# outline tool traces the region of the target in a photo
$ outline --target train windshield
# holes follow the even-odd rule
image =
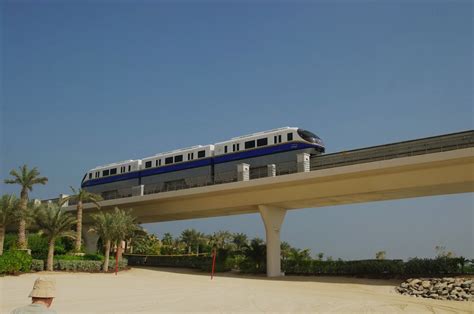
[[[318,136],[311,132],[306,130],[300,129],[298,129],[297,132],[303,139],[309,142],[314,143],[320,142],[321,139]]]

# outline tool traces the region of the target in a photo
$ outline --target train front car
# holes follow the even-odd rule
[[[317,153],[324,153],[325,151],[325,147],[323,141],[315,134],[309,131],[302,129],[298,128],[297,131],[297,136],[299,136],[302,141],[310,143],[314,145],[314,148]]]
[[[275,170],[277,175],[293,173],[297,171],[297,154],[306,153],[313,155],[323,153],[325,149],[324,145],[320,138],[313,133],[296,127],[285,127],[277,129],[261,132],[233,138],[227,141],[215,144],[214,159],[215,183],[230,182],[237,180],[237,165],[242,164],[246,164],[250,165],[250,179],[268,176],[269,172],[269,165],[275,165]]]

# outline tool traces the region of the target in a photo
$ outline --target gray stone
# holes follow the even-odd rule
[[[460,285],[465,288],[466,287],[470,287],[472,284],[472,280],[469,280],[465,281]]]
[[[423,283],[422,284],[423,288],[430,288],[431,286],[431,282],[426,280],[421,282]]]
[[[414,280],[410,281],[409,285],[413,287],[414,287],[418,284],[421,283],[421,280],[417,279],[412,279]]]

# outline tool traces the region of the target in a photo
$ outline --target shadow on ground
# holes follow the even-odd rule
[[[403,280],[399,279],[373,279],[349,277],[337,276],[300,276],[290,275],[281,277],[271,278],[266,277],[264,274],[243,274],[231,271],[233,272],[219,272],[214,274],[214,278],[234,278],[250,280],[276,281],[299,282],[316,282],[321,283],[344,284],[358,284],[380,286],[398,286]],[[197,270],[181,268],[167,267],[134,266],[131,268],[151,270],[159,272],[163,272],[201,276],[210,277],[210,273]]]

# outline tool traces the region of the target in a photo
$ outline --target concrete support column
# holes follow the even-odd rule
[[[245,163],[243,163],[237,165],[237,180],[240,181],[249,181],[250,177],[250,165]]]
[[[132,196],[143,196],[144,194],[144,185],[138,185],[140,186],[136,186],[132,187]]]
[[[299,153],[301,154],[297,154],[297,171],[300,172],[309,172],[310,170],[310,154],[306,153]]]
[[[83,226],[83,236],[85,247],[85,249],[87,254],[93,254],[97,253],[97,245],[99,237],[99,235],[94,231],[90,230],[90,226],[84,225]]]
[[[281,271],[281,249],[280,230],[286,213],[286,209],[272,206],[263,205],[259,205],[258,207],[264,223],[266,231],[267,260],[267,277],[276,277],[284,275]]]
[[[275,177],[276,175],[276,165],[274,164],[271,164],[267,165],[267,176],[270,177]]]

